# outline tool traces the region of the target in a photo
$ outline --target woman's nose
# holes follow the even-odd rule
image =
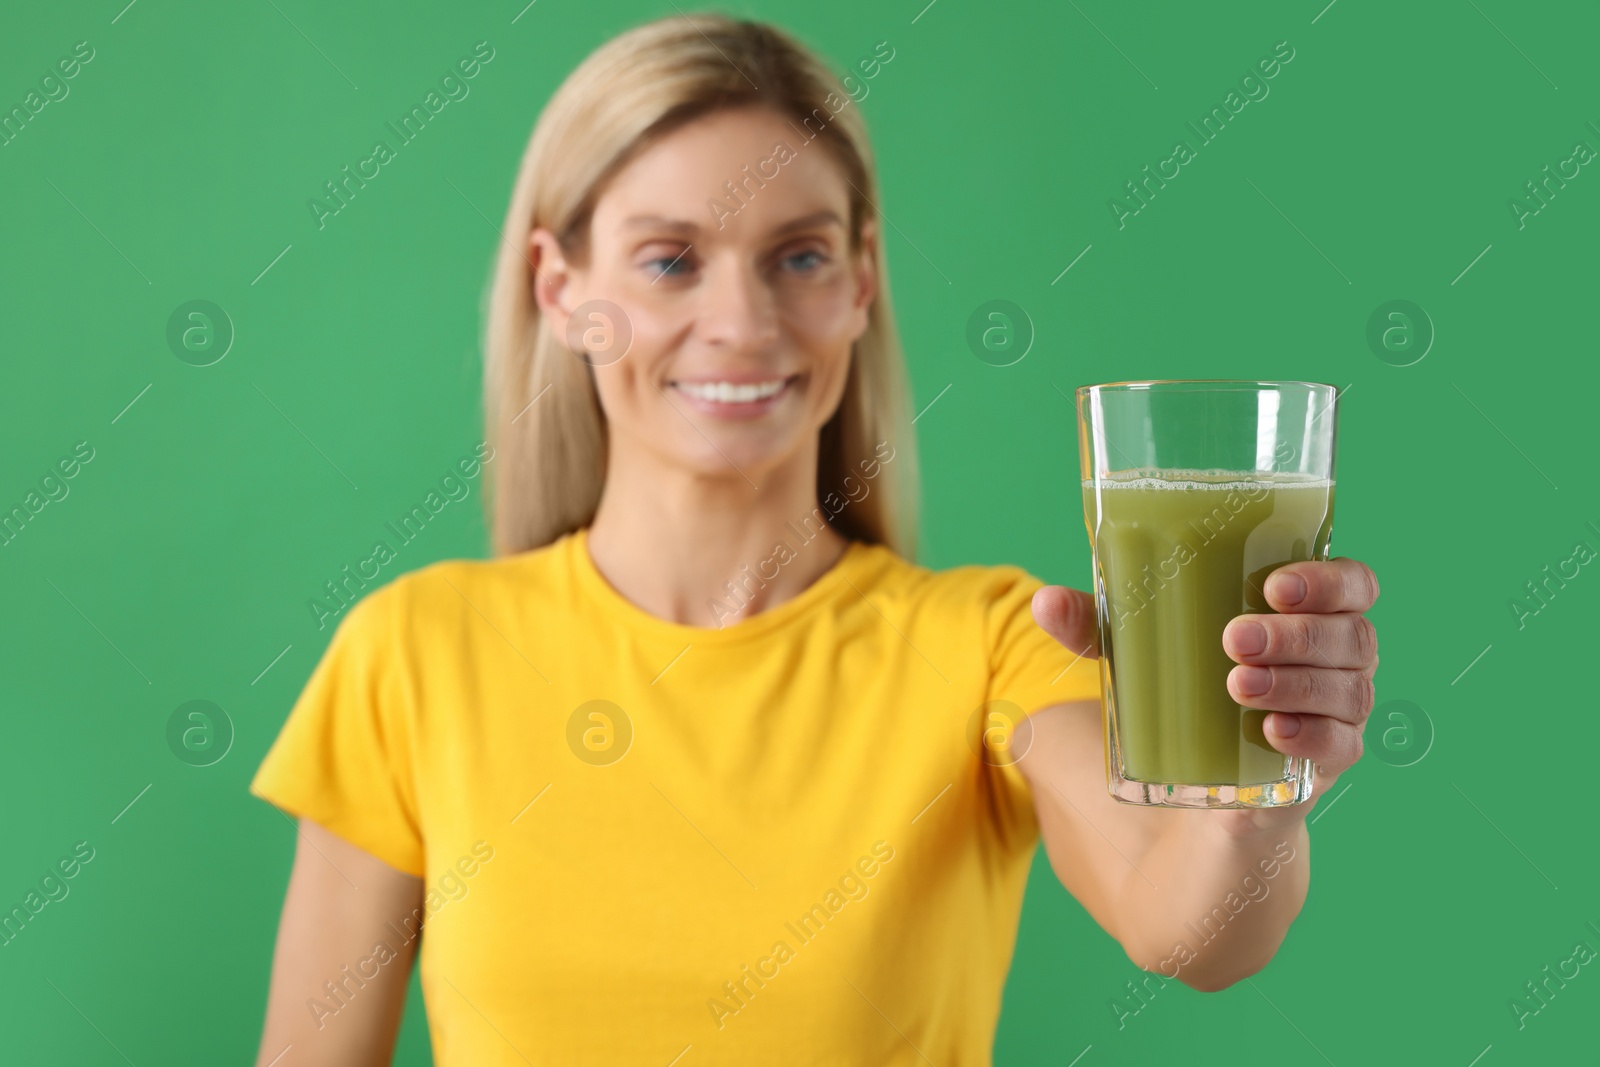
[[[759,351],[774,343],[778,335],[778,323],[776,303],[768,285],[755,269],[741,264],[723,263],[713,269],[701,293],[700,328],[704,341],[737,351]]]

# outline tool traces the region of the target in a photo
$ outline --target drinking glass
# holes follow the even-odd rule
[[[1322,383],[1215,380],[1162,380],[1090,385],[1076,390],[1084,512],[1093,554],[1108,791],[1122,803],[1189,808],[1285,807],[1310,798],[1313,782],[1312,762],[1274,750],[1262,731],[1266,712],[1237,704],[1226,687],[1234,663],[1223,650],[1222,631],[1237,614],[1272,612],[1262,592],[1267,575],[1287,562],[1328,559],[1333,511],[1337,388]]]

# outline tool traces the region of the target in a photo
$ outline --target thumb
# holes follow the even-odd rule
[[[1070,651],[1088,658],[1098,658],[1100,654],[1097,637],[1095,601],[1092,595],[1086,592],[1061,586],[1046,585],[1037,590],[1031,602],[1033,616],[1038,625]]]

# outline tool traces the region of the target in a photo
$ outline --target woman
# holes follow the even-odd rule
[[[251,789],[301,820],[275,958],[260,1064],[387,1064],[416,944],[436,1062],[446,1067],[508,1063],[988,1063],[1030,859],[1041,835],[1058,878],[1139,965],[1218,990],[1266,965],[1301,905],[1308,885],[1306,805],[1269,811],[1183,811],[1119,806],[1105,791],[1092,599],[1008,566],[929,571],[911,563],[915,469],[903,368],[890,309],[873,165],[861,117],[827,67],[787,36],[760,24],[696,15],[646,24],[602,46],[556,92],[534,130],[513,195],[489,306],[487,393],[495,559],[435,563],[351,605]],[[1359,756],[1377,658],[1367,610],[1378,588],[1364,565],[1338,560],[1280,567],[1265,588],[1282,615],[1241,617],[1227,632],[1235,697],[1267,710],[1272,744],[1320,763],[1319,795]],[[1195,954],[1171,961],[1182,929],[1271,861],[1277,885]]]

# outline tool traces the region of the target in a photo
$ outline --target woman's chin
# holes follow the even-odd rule
[[[679,457],[684,467],[704,476],[731,475],[741,481],[747,480],[756,487],[765,486],[765,476],[800,454],[803,440],[794,435],[769,432],[756,434],[719,432],[707,429],[705,437],[696,436],[696,442],[686,442],[693,451]]]

